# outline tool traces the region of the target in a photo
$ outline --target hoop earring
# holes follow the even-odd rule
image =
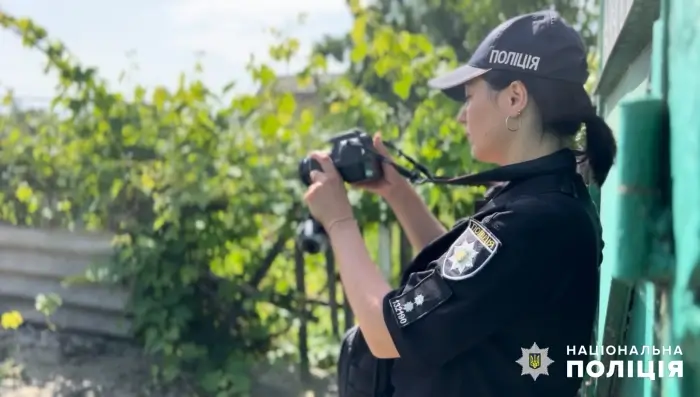
[[[520,122],[519,115],[520,117],[520,112],[518,112],[518,114],[515,119],[517,120],[517,125],[515,128],[511,128],[510,122],[511,118],[511,116],[507,116],[506,120],[505,118],[505,123],[508,130],[512,132],[519,130],[521,121]]]

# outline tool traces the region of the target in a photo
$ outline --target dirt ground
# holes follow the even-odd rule
[[[51,331],[26,324],[17,331],[0,331],[0,396],[5,397],[189,397],[194,395],[184,383],[167,390],[154,387],[149,378],[149,363],[137,347],[128,342],[92,336]],[[335,397],[330,379],[316,379],[311,386],[303,388],[292,368],[268,368],[255,376],[253,397]]]

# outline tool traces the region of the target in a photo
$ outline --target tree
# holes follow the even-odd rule
[[[374,0],[365,8],[361,7],[358,0],[347,0],[354,19],[353,31],[342,37],[327,37],[316,45],[316,51],[341,61],[349,58],[351,65],[348,76],[350,83],[362,87],[363,95],[373,99],[373,106],[382,107],[386,113],[381,129],[391,138],[400,139],[403,148],[406,152],[423,160],[429,169],[449,176],[482,170],[485,166],[474,161],[466,150],[461,127],[451,120],[459,110],[459,105],[438,97],[426,90],[426,80],[434,76],[435,70],[467,61],[471,53],[491,29],[509,17],[554,6],[568,21],[578,24],[588,46],[592,48],[596,41],[591,27],[595,19],[592,2],[577,0],[530,0],[526,1],[502,0],[495,1],[485,0]],[[472,211],[474,189],[462,189],[431,187],[421,189],[431,208],[447,222],[454,220],[448,214],[468,215]],[[363,126],[362,120],[354,120],[358,125]]]
[[[529,0],[525,1],[509,0],[373,0],[368,8],[382,22],[397,30],[405,30],[412,33],[424,33],[435,45],[445,45],[453,49],[459,62],[466,62],[474,49],[490,30],[505,19],[524,13],[551,8],[555,9],[567,20],[579,29],[588,47],[592,49],[596,46],[597,38],[595,28],[597,15],[596,2],[589,0]],[[343,60],[347,54],[351,41],[348,35],[340,37],[327,37],[316,45],[320,52],[334,56],[337,60]],[[359,9],[358,0],[347,0],[349,7],[354,10]]]
[[[136,87],[131,97],[109,90],[95,68],[85,67],[69,56],[63,44],[50,38],[45,30],[30,20],[0,13],[0,25],[17,33],[26,45],[44,54],[49,69],[59,73],[58,92],[52,103],[57,112],[49,118],[31,114],[1,119],[5,143],[0,151],[0,162],[4,167],[0,212],[4,220],[23,225],[42,225],[47,217],[62,227],[116,232],[117,256],[107,270],[102,280],[131,286],[131,307],[136,333],[147,351],[163,358],[160,366],[153,369],[157,378],[168,382],[183,373],[192,373],[204,394],[246,394],[250,362],[262,360],[276,351],[296,318],[313,316],[307,309],[300,307],[289,280],[293,227],[300,214],[301,187],[296,181],[296,165],[310,147],[321,144],[313,134],[314,116],[310,111],[297,111],[293,95],[273,95],[271,88],[276,76],[268,65],[250,64],[249,72],[262,88],[258,94],[237,96],[230,104],[216,107],[220,94],[197,79],[182,75],[176,89]],[[285,40],[272,50],[280,61],[288,60],[299,46],[295,40]],[[322,287],[313,284],[312,294]],[[310,267],[319,260],[309,260]]]
[[[427,93],[422,82],[410,73],[404,73],[399,76],[391,72],[397,67],[409,68],[407,65],[392,65],[388,57],[367,56],[369,46],[387,47],[387,38],[395,31],[406,37],[411,34],[424,34],[425,41],[436,47],[444,46],[455,52],[451,57],[459,63],[466,62],[475,48],[491,29],[509,17],[551,7],[561,13],[564,18],[578,26],[589,48],[594,49],[596,38],[592,29],[596,17],[593,13],[593,2],[586,0],[558,0],[554,2],[547,0],[530,0],[526,1],[500,0],[495,2],[488,0],[374,0],[367,9],[360,7],[358,0],[347,0],[355,21],[353,30],[343,37],[326,37],[316,45],[316,51],[341,61],[349,59],[353,62],[350,70],[352,82],[360,85],[371,95],[387,103],[400,103],[401,107],[395,107],[395,117],[404,123],[413,115],[418,103],[426,98]],[[412,59],[403,59],[402,62],[410,63]],[[398,45],[409,44],[405,42]]]
[[[499,17],[484,1],[453,0],[434,3],[377,2],[366,9],[351,1],[354,26],[345,38],[323,42],[298,77],[299,84],[322,83],[327,56],[350,55],[349,73],[323,85],[324,103],[319,112],[299,105],[292,94],[274,91],[276,76],[270,65],[250,63],[248,71],[260,88],[256,93],[236,95],[229,103],[221,102],[231,85],[220,90],[207,87],[196,77],[181,76],[176,89],[136,87],[131,95],[110,91],[95,68],[85,67],[68,55],[65,46],[32,21],[0,12],[0,26],[18,33],[24,44],[44,54],[49,69],[58,72],[59,79],[53,114],[22,114],[20,118],[0,116],[0,131],[6,142],[0,149],[0,163],[5,169],[0,197],[0,218],[19,225],[42,225],[48,219],[59,227],[109,230],[116,233],[116,257],[104,270],[86,275],[87,280],[119,283],[132,288],[131,308],[136,334],[146,350],[162,359],[152,372],[156,378],[167,382],[182,376],[191,377],[203,395],[246,395],[250,386],[249,371],[252,364],[273,357],[297,359],[299,352],[289,348],[298,336],[288,331],[302,320],[318,321],[310,331],[317,365],[333,364],[336,339],[328,332],[333,322],[320,299],[338,300],[325,291],[334,282],[318,257],[306,257],[307,297],[298,296],[290,276],[294,265],[293,230],[303,211],[300,201],[303,187],[297,180],[297,163],[312,147],[320,147],[329,133],[357,126],[369,131],[382,130],[386,138],[400,140],[402,148],[440,174],[454,174],[482,168],[465,151],[464,132],[454,119],[459,105],[427,89],[425,82],[443,68],[453,67],[467,54],[459,47],[451,48],[457,34],[438,27],[451,26],[470,35]],[[469,214],[480,188],[447,189],[425,185],[419,188],[429,204],[446,224]],[[386,215],[376,197],[351,192],[357,215],[368,230]],[[300,48],[296,39],[282,38],[270,51],[281,63],[289,60]],[[422,19],[433,22],[428,27],[417,25]]]

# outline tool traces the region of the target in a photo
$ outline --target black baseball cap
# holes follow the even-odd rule
[[[579,33],[563,19],[555,10],[546,10],[514,17],[504,22],[492,31],[481,43],[473,54],[468,63],[446,74],[428,81],[429,87],[441,90],[453,99],[463,101],[464,97],[463,84],[492,70],[513,71],[550,79],[555,79],[583,85],[588,77],[587,50]]]

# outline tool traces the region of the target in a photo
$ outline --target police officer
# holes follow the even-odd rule
[[[477,48],[468,64],[430,82],[431,86],[466,104],[458,119],[465,124],[473,158],[501,166],[496,173],[506,181],[472,217],[459,222],[447,232],[405,180],[387,165],[384,180],[362,188],[380,194],[391,206],[413,246],[419,251],[403,276],[400,288],[392,289],[371,260],[347,198],[345,186],[326,153],[312,153],[324,171],[314,171],[305,199],[314,217],[322,223],[328,233],[348,299],[359,322],[360,335],[375,358],[391,361],[390,380],[393,391],[384,394],[402,397],[464,397],[575,396],[582,379],[566,377],[566,360],[587,359],[567,354],[567,346],[590,345],[598,296],[598,269],[602,259],[601,231],[596,212],[576,165],[585,160],[597,184],[603,184],[617,151],[611,129],[597,116],[584,87],[587,76],[586,49],[579,34],[553,10],[517,16],[496,27]],[[585,153],[570,150],[573,138],[585,124]],[[377,149],[387,154],[378,136],[374,138]]]

